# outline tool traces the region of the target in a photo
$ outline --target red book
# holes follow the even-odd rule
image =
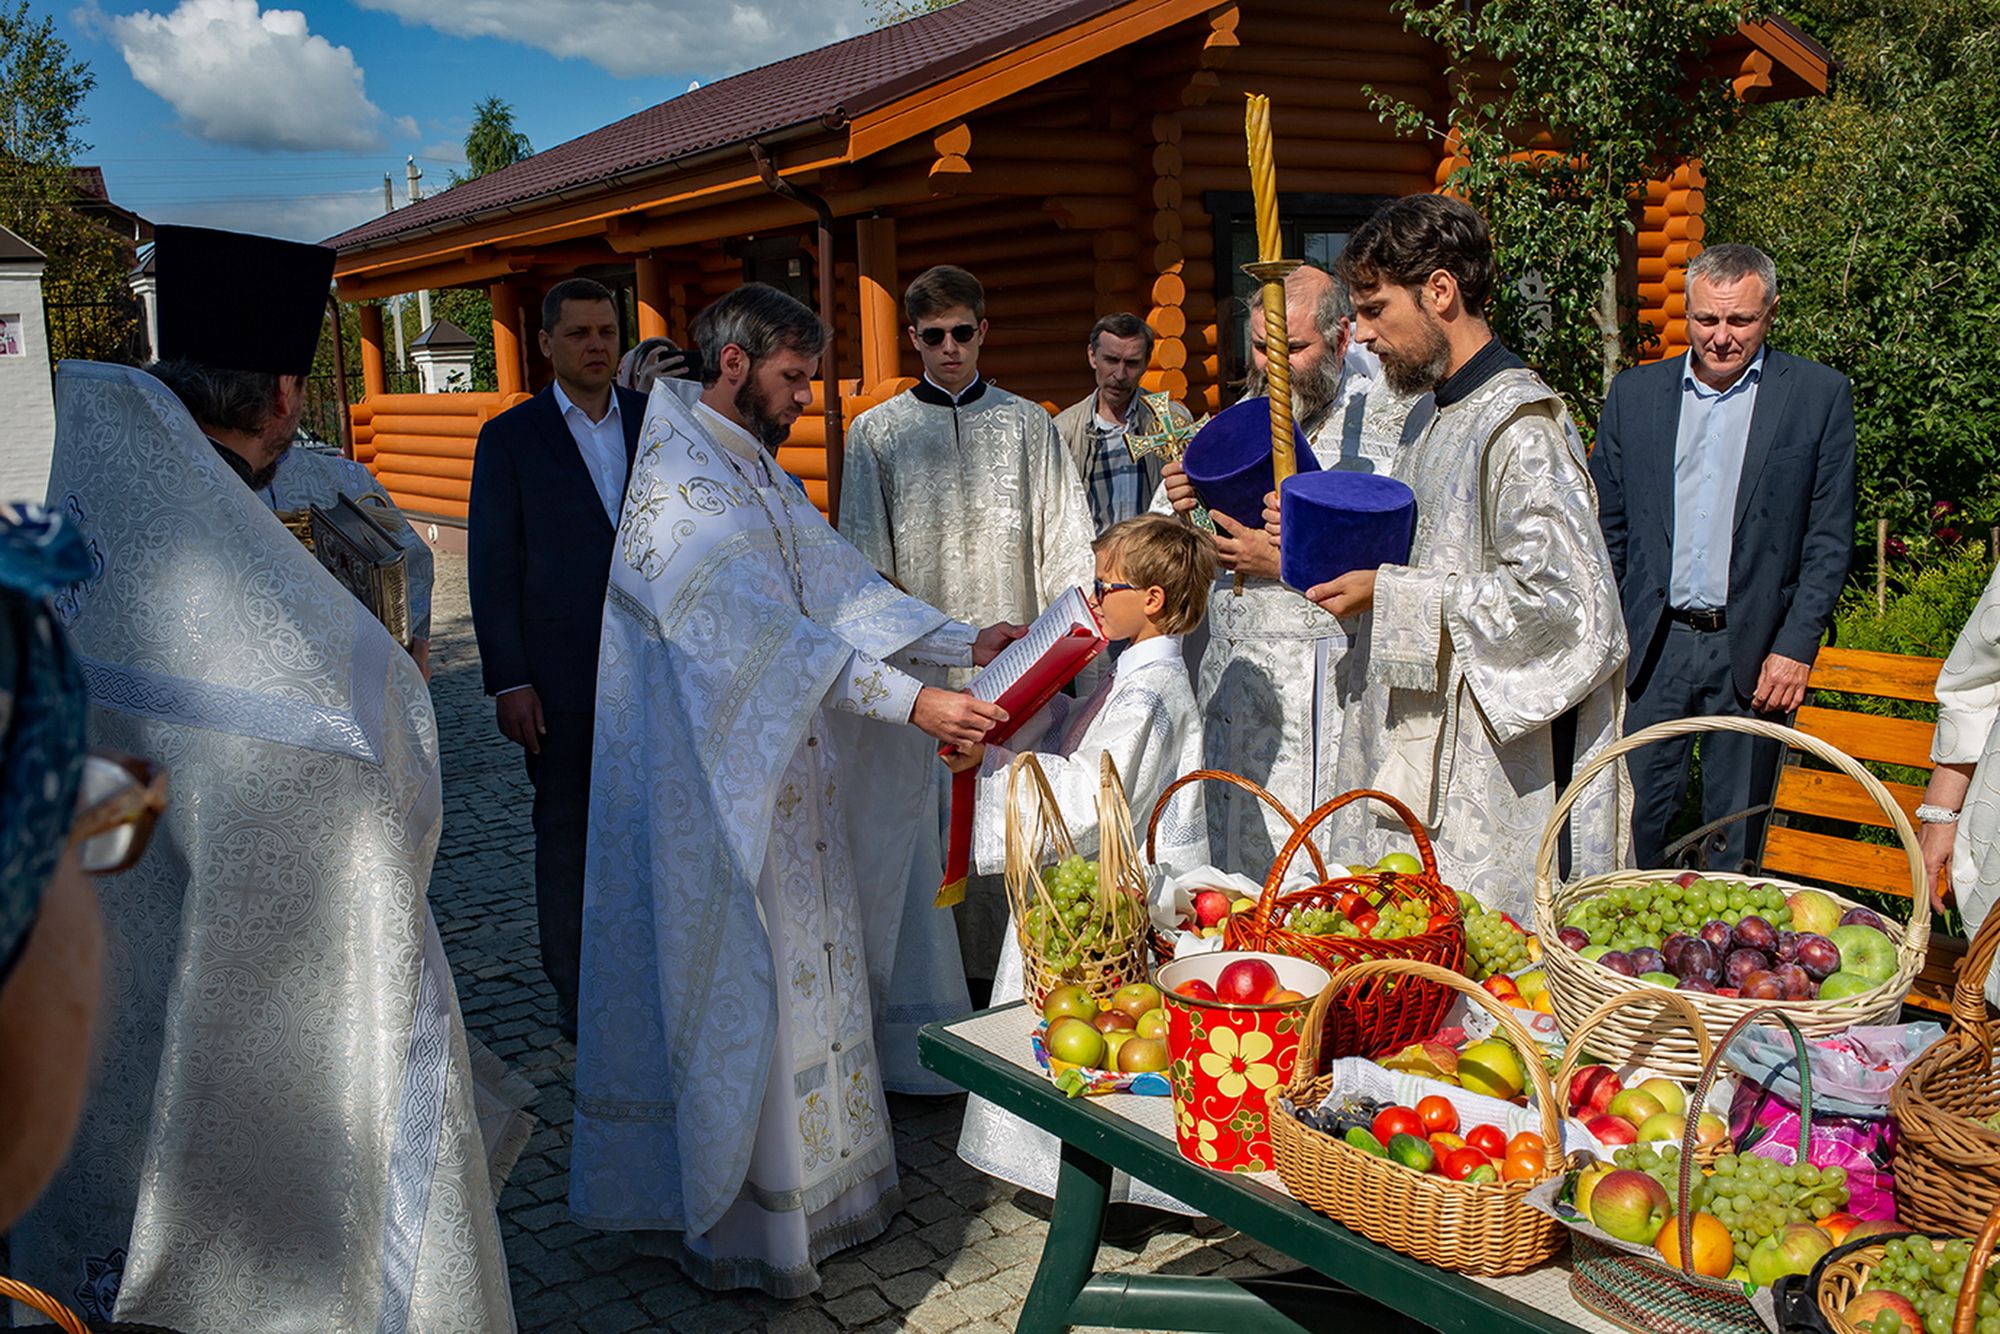
[[[1072,588],[1048,607],[1023,637],[1009,645],[968,684],[967,692],[980,699],[999,704],[1009,714],[1008,721],[995,726],[983,739],[988,745],[1002,743],[1076,677],[1108,644],[1093,609],[1080,589]],[[949,844],[945,876],[934,902],[945,908],[962,901],[970,868],[977,769],[953,775]],[[951,747],[943,746],[939,754],[949,753]]]

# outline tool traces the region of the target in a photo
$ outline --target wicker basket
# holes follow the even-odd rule
[[[1845,1314],[1849,1303],[1863,1291],[1868,1280],[1883,1258],[1888,1237],[1878,1237],[1831,1254],[1814,1273],[1814,1298],[1820,1316],[1833,1334],[1869,1334],[1869,1330],[1850,1321]],[[1991,1261],[1996,1239],[2000,1237],[2000,1205],[1986,1216],[1972,1247],[1954,1316],[1953,1334],[1971,1334],[1976,1322],[1980,1287]],[[1933,1239],[1934,1248],[1942,1248],[1943,1240]]]
[[[1916,1058],[1901,1074],[1892,1090],[1890,1107],[1898,1132],[1893,1189],[1899,1218],[1914,1229],[1971,1236],[1988,1210],[2000,1204],[2000,1134],[1980,1124],[2000,1109],[2000,1041],[1988,1014],[1983,988],[2000,947],[2000,913],[1989,913],[1976,933],[1954,983],[1950,1031]]]
[[[1033,753],[1022,753],[1009,767],[1004,879],[1024,967],[1024,1000],[1039,1012],[1049,991],[1060,985],[1080,984],[1093,996],[1107,996],[1125,985],[1148,978],[1146,886],[1132,839],[1130,810],[1116,768],[1108,754],[1102,756],[1098,812],[1098,944],[1083,945],[1084,927],[1064,921],[1056,911],[1041,878],[1040,869],[1077,853],[1044,770]],[[1060,951],[1050,951],[1031,935],[1028,925],[1031,909],[1045,909]],[[1074,962],[1053,957],[1074,952]],[[1122,916],[1124,929],[1113,930]]]
[[[1301,823],[1275,859],[1256,910],[1230,918],[1223,939],[1229,949],[1260,950],[1310,959],[1337,975],[1350,965],[1378,959],[1410,960],[1434,965],[1454,973],[1462,972],[1467,958],[1463,920],[1456,893],[1439,879],[1434,848],[1413,813],[1392,795],[1372,790],[1355,790],[1326,802]],[[1329,1016],[1325,1044],[1333,1057],[1388,1055],[1436,1033],[1451,1005],[1451,991],[1418,977],[1372,976],[1358,986],[1344,987]],[[1422,869],[1419,873],[1368,872],[1340,877],[1282,894],[1279,887],[1299,849],[1310,846],[1312,831],[1339,810],[1359,800],[1375,800],[1391,808],[1405,824],[1416,844]],[[1312,935],[1290,930],[1284,924],[1309,907],[1337,911],[1342,897],[1357,892],[1378,911],[1395,899],[1419,899],[1431,912],[1448,920],[1439,930],[1393,939]]]
[[[1612,997],[1630,988],[1631,979],[1586,959],[1560,942],[1557,934],[1564,915],[1576,904],[1616,886],[1646,883],[1672,873],[1628,870],[1586,877],[1562,887],[1555,884],[1555,867],[1560,834],[1571,808],[1599,773],[1631,751],[1650,742],[1715,730],[1734,731],[1785,743],[1816,755],[1859,784],[1883,811],[1901,841],[1909,863],[1913,890],[1913,913],[1897,945],[1898,968],[1889,981],[1860,995],[1834,1000],[1776,1002],[1685,992],[1712,1030],[1728,1029],[1744,1015],[1776,1005],[1809,1036],[1828,1036],[1859,1024],[1894,1023],[1903,999],[1922,966],[1930,932],[1930,909],[1921,854],[1908,819],[1881,783],[1854,760],[1818,739],[1782,726],[1748,718],[1712,717],[1665,722],[1642,730],[1605,748],[1577,774],[1555,805],[1536,860],[1535,918],[1544,945],[1543,964],[1556,1017],[1566,1034]],[[1628,1059],[1641,1037],[1652,1045],[1648,1063],[1675,1078],[1693,1078],[1703,1066],[1694,1040],[1656,1023],[1641,1031],[1630,1025],[1615,1027],[1598,1039],[1600,1050],[1619,1061]],[[1708,879],[1793,889],[1806,887],[1778,879],[1713,873]],[[1834,894],[1830,896],[1847,907],[1861,906]]]
[[[1201,769],[1193,771],[1177,779],[1163,791],[1149,818],[1145,850],[1148,866],[1157,862],[1156,839],[1158,829],[1171,798],[1183,787],[1202,781],[1216,781],[1233,785],[1249,793],[1273,809],[1294,832],[1301,823],[1288,807],[1264,788],[1248,778],[1222,770]],[[1175,951],[1174,934],[1154,928],[1149,935],[1155,958],[1162,964],[1172,961]],[[1309,842],[1304,846],[1321,881],[1328,879],[1325,862],[1317,846]]]
[[[1777,1005],[1764,1005],[1739,1018],[1715,1045],[1691,1093],[1684,1131],[1674,1214],[1681,1222],[1682,1268],[1672,1268],[1656,1255],[1637,1255],[1611,1246],[1581,1231],[1576,1234],[1570,1288],[1580,1305],[1618,1326],[1644,1334],[1767,1334],[1767,1328],[1739,1283],[1693,1273],[1692,1216],[1689,1204],[1696,1162],[1694,1142],[1699,1111],[1719,1070],[1724,1053],[1743,1029],[1762,1018],[1776,1018],[1791,1034],[1801,1068],[1801,1108],[1798,1149],[1800,1163],[1809,1159],[1811,1115],[1811,1080],[1804,1035],[1790,1016]]]
[[[1651,1048],[1656,1021],[1637,1023],[1629,1012],[1646,1004],[1657,1007],[1665,1018],[1677,1017],[1694,1039],[1705,1068],[1712,1060],[1715,1047],[1700,1013],[1685,994],[1660,987],[1641,987],[1632,989],[1602,1004],[1566,1035],[1567,1047],[1552,1082],[1567,1112],[1569,1082],[1591,1053],[1586,1042],[1601,1030],[1615,1031],[1620,1025],[1635,1026],[1642,1030],[1634,1041],[1637,1054],[1631,1059],[1638,1064],[1652,1067]],[[1721,1142],[1696,1150],[1696,1160],[1705,1167],[1735,1148],[1727,1134]],[[1698,1120],[1700,1110],[1690,1091],[1689,1102]]]
[[[89,1326],[70,1308],[45,1292],[15,1280],[0,1275],[0,1301],[11,1300],[26,1306],[54,1322],[50,1325],[15,1327],[16,1334],[33,1334],[37,1331],[58,1330],[63,1334],[177,1334],[165,1327],[125,1322]]]
[[[1532,1186],[1563,1170],[1560,1111],[1534,1037],[1490,995],[1455,971],[1413,959],[1379,959],[1353,965],[1337,976],[1314,1002],[1290,1085],[1271,1091],[1274,1166],[1294,1198],[1380,1244],[1424,1262],[1469,1275],[1492,1276],[1519,1273],[1549,1259],[1560,1250],[1566,1232],[1560,1222],[1526,1203]],[[1332,1076],[1312,1074],[1318,1063],[1321,1030],[1330,1003],[1341,989],[1388,979],[1422,980],[1447,994],[1462,992],[1493,1013],[1501,1031],[1519,1053],[1532,1082],[1545,1148],[1544,1170],[1534,1178],[1474,1184],[1418,1172],[1357,1149],[1276,1109],[1278,1096],[1288,1097],[1295,1107],[1317,1106],[1332,1088]]]

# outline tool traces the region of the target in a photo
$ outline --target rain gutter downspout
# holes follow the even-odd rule
[[[828,512],[829,521],[837,526],[844,464],[844,430],[841,394],[839,384],[838,339],[835,327],[836,305],[835,268],[833,250],[833,213],[824,197],[783,180],[763,146],[753,139],[749,148],[761,179],[770,190],[814,212],[818,220],[818,278],[820,314],[828,329],[828,340],[822,360]]]

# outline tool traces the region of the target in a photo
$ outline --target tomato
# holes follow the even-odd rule
[[[1531,1152],[1537,1155],[1542,1155],[1545,1149],[1545,1143],[1541,1136],[1533,1132],[1525,1131],[1517,1134],[1508,1140],[1506,1148],[1509,1155],[1519,1152]]]
[[[1425,1130],[1422,1120],[1414,1110],[1400,1106],[1391,1106],[1378,1113],[1372,1124],[1371,1129],[1377,1140],[1386,1144],[1398,1133],[1408,1134],[1420,1140],[1425,1138]]]
[[[1429,919],[1426,929],[1427,933],[1434,933],[1448,929],[1454,923],[1451,915],[1447,913],[1433,913]]]
[[[1496,1160],[1504,1159],[1508,1142],[1503,1132],[1491,1125],[1479,1125],[1464,1133],[1467,1145],[1479,1149],[1490,1158]]]
[[[1336,897],[1335,905],[1338,910],[1352,919],[1353,913],[1358,909],[1370,906],[1365,896],[1360,891],[1351,889],[1342,892]]]
[[[1539,1176],[1545,1168],[1544,1156],[1540,1146],[1526,1148],[1510,1148],[1501,1169],[1503,1179],[1507,1181],[1528,1180]]]
[[[1435,1132],[1428,1137],[1435,1153],[1441,1158],[1453,1150],[1465,1147],[1465,1139],[1453,1132]]]
[[[1481,1167],[1491,1167],[1492,1161],[1486,1154],[1474,1147],[1468,1146],[1454,1151],[1441,1161],[1440,1170],[1443,1175],[1454,1181],[1463,1181],[1474,1171]]]
[[[1454,1105],[1445,1097],[1433,1095],[1421,1099],[1416,1105],[1415,1110],[1429,1133],[1452,1132],[1458,1130],[1458,1118]]]
[[[1379,922],[1379,915],[1374,909],[1365,905],[1361,905],[1348,915],[1349,919],[1363,936],[1370,936]]]

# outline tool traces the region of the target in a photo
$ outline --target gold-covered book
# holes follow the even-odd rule
[[[406,552],[396,541],[391,530],[353,499],[343,495],[334,507],[309,506],[301,524],[291,515],[280,516],[329,572],[373,613],[398,643],[406,647],[410,644],[411,624]],[[395,513],[377,502],[375,508]]]

